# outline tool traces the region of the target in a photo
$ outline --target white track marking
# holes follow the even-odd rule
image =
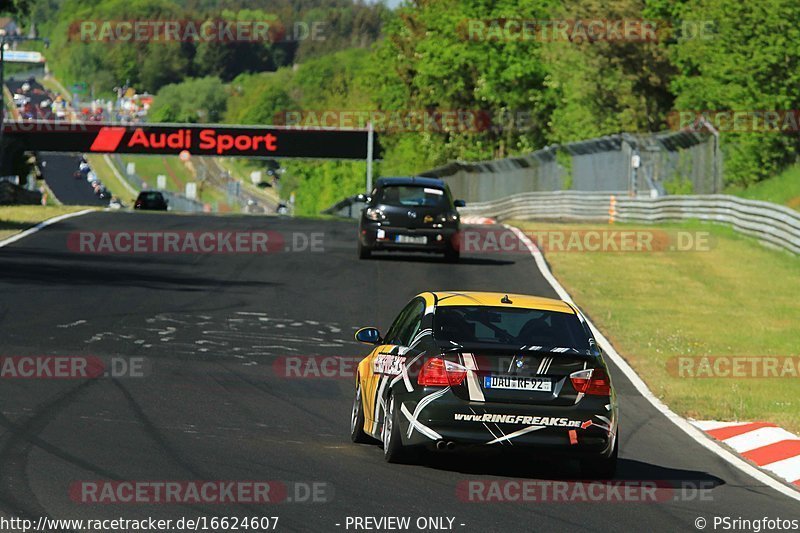
[[[781,428],[775,427],[765,427],[723,440],[724,443],[740,453],[742,453],[787,440],[798,440],[797,436]]]
[[[800,492],[779,481],[718,444],[709,436],[685,419],[674,412],[652,393],[644,382],[607,339],[589,319],[585,317],[600,346],[603,350],[619,369],[631,382],[638,392],[662,414],[697,443],[735,467],[758,481],[795,500],[800,502]],[[562,300],[577,306],[568,293],[551,272],[541,252],[521,230],[513,226],[505,224],[503,226],[513,232],[526,246],[533,257],[539,271]]]
[[[768,464],[762,467],[783,478],[794,481],[800,480],[800,456],[796,456]]]
[[[122,176],[122,175],[113,162],[108,154],[104,154],[103,157],[106,163],[110,168],[122,185],[127,189],[128,193],[135,195],[138,195],[138,191],[133,188],[125,177]]]
[[[693,425],[705,431],[709,431],[720,428],[725,427],[733,427],[748,424],[751,422],[734,422],[712,421],[692,421]]]
[[[58,328],[68,328],[76,326],[87,323],[87,321],[82,319],[70,323],[57,325]]]
[[[87,209],[78,212],[65,214],[48,219],[39,223],[32,227],[10,237],[4,240],[0,241],[0,247],[6,246],[35,233],[46,227],[66,219],[72,218],[84,215],[89,213],[97,211],[93,209]]]

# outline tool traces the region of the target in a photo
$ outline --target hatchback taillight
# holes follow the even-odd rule
[[[465,367],[441,358],[430,358],[422,365],[417,381],[419,385],[428,386],[450,386],[459,385],[464,381],[467,371]]]
[[[594,368],[575,372],[570,375],[570,379],[574,388],[577,392],[589,395],[610,396],[610,389],[611,387],[610,380],[605,370],[601,368]]]

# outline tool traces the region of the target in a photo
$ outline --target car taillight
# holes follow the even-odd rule
[[[459,220],[459,214],[456,212],[450,212],[438,215],[435,222],[442,223],[455,222]]]
[[[383,211],[377,208],[367,208],[365,211],[365,215],[369,220],[378,221],[386,220],[386,216]]]
[[[428,386],[452,386],[461,384],[466,377],[467,369],[461,365],[439,358],[430,358],[425,362],[421,368],[417,381],[419,385]]]
[[[610,396],[610,380],[605,370],[601,368],[594,368],[571,373],[570,378],[573,386],[577,392],[591,395]]]

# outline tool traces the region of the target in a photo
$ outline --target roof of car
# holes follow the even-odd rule
[[[397,185],[417,185],[431,187],[444,188],[445,184],[442,180],[434,178],[411,176],[406,177],[385,177],[377,179],[376,186],[379,187]]]
[[[556,299],[512,293],[467,291],[441,291],[431,293],[436,297],[436,306],[483,306],[519,308],[551,311],[575,314],[574,309],[564,301]],[[511,303],[500,302],[507,296]]]

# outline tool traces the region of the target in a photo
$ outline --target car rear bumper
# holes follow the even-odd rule
[[[442,252],[446,250],[458,248],[458,227],[432,228],[407,228],[388,226],[382,226],[375,224],[364,224],[360,227],[359,236],[362,245],[373,250],[437,251]],[[417,243],[397,242],[397,236],[426,239],[424,243]]]
[[[542,452],[557,455],[607,457],[612,454],[617,427],[617,410],[611,406],[609,398],[585,397],[577,405],[557,406],[465,401],[448,392],[431,402],[410,400],[400,403],[406,408],[401,410],[401,427],[405,445],[431,445],[440,440],[451,442],[457,447],[497,447],[504,446],[536,448]]]

